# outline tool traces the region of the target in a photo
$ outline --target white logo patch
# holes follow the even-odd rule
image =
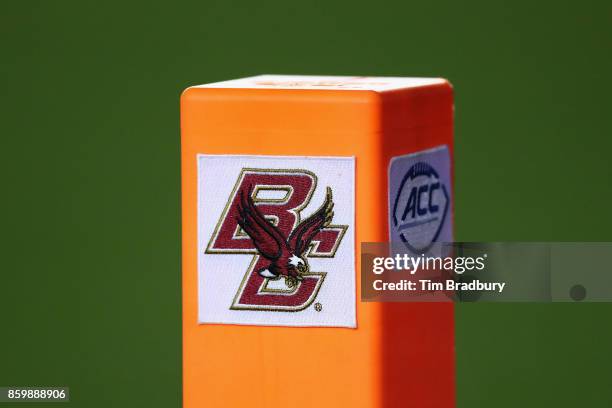
[[[215,323],[284,326],[313,326],[356,327],[354,228],[354,157],[289,157],[265,156],[198,155],[198,314],[200,323]]]

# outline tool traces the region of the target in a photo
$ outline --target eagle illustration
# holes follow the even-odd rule
[[[308,218],[301,222],[297,226],[290,234],[288,238],[284,237],[280,230],[263,216],[255,204],[250,192],[245,195],[242,189],[239,205],[237,222],[248,235],[261,256],[271,262],[268,266],[258,271],[259,276],[275,280],[284,277],[286,285],[291,288],[303,279],[303,274],[309,272],[309,266],[305,254],[311,242],[318,232],[330,224],[334,214],[333,211],[332,190],[327,186],[325,200],[322,206]]]

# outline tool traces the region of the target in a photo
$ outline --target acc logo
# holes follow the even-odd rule
[[[333,225],[333,191],[327,187],[324,201],[316,211],[306,219],[301,219],[302,212],[308,205],[317,185],[317,176],[313,173],[302,169],[287,170],[244,168],[241,172],[206,249],[207,254],[240,255],[252,256],[252,260],[236,293],[230,309],[238,310],[300,311],[312,304],[324,282],[327,272],[311,271],[308,258],[333,258],[347,229],[348,225]]]
[[[430,164],[419,161],[412,165],[405,174],[399,186],[392,208],[392,222],[395,233],[406,246],[413,252],[427,251],[433,242],[437,240],[444,225],[447,216],[449,204],[449,195],[446,187],[438,173]]]

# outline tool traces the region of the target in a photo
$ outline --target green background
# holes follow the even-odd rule
[[[179,146],[179,94],[190,85],[262,73],[443,76],[452,80],[456,91],[456,239],[465,241],[612,240],[612,219],[610,215],[612,127],[610,120],[612,12],[611,2],[491,1],[314,2],[192,1],[188,2],[64,1],[4,1],[0,13],[1,142],[1,180],[0,385],[70,385],[73,407],[179,407],[181,400]],[[612,407],[612,304],[469,304],[456,308],[458,407],[577,406]]]

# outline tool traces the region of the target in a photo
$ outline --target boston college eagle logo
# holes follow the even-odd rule
[[[310,270],[309,258],[333,258],[349,226],[332,224],[334,213],[333,193],[331,187],[326,187],[324,200],[316,210],[302,220],[302,213],[306,213],[312,196],[317,187],[317,176],[310,171],[298,169],[285,170],[244,168],[241,172],[206,249],[207,254],[247,254],[253,258],[238,289],[230,309],[238,310],[300,311],[310,306],[316,297],[325,279],[327,272]]]
[[[249,236],[260,255],[270,262],[266,268],[257,271],[260,276],[272,279],[285,278],[286,285],[290,288],[296,286],[298,282],[304,280],[302,275],[310,271],[305,254],[315,236],[325,227],[329,225],[333,217],[333,206],[331,189],[328,187],[325,201],[322,207],[306,220],[301,222],[291,233],[289,237],[285,237],[279,229],[272,223],[268,221],[254,203],[251,192],[245,194],[242,190],[240,194],[241,200],[238,208],[239,216],[237,221],[240,226]]]

